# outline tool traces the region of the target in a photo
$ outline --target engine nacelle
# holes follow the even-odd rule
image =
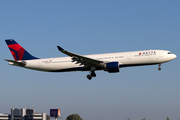
[[[110,63],[106,63],[105,66],[105,71],[109,71],[107,72],[111,73],[119,72],[119,62],[108,62]]]

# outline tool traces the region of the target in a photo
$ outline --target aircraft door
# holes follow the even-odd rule
[[[160,52],[159,55],[160,58],[163,57],[163,52]]]
[[[38,62],[38,67],[41,67],[42,65],[42,61],[40,59]]]
[[[127,60],[131,60],[131,54],[127,54]]]

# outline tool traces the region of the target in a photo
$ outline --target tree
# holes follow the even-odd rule
[[[130,118],[126,119],[129,120],[130,120]]]
[[[166,120],[170,120],[168,116]]]
[[[146,120],[146,118],[145,118],[141,120]]]
[[[69,115],[66,119],[67,120],[82,120],[82,118],[77,114],[73,114]]]
[[[50,120],[50,116],[48,115],[46,115],[46,120]]]

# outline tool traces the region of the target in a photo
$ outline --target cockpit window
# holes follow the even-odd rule
[[[170,52],[168,52],[168,54],[173,54]]]

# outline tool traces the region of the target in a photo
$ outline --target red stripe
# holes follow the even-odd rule
[[[19,60],[22,60],[25,50],[26,49],[22,48],[19,44],[10,44],[12,45],[8,45],[8,47],[16,51],[17,51]],[[12,50],[11,52],[15,60],[17,61],[17,59],[15,54]]]
[[[22,48],[18,50],[18,54],[19,60],[22,60],[25,50]]]
[[[8,47],[17,51],[22,48],[19,44],[10,44],[12,45],[8,45]]]
[[[17,60],[17,59],[15,54],[12,50],[11,53],[13,56],[15,60],[16,62]]]

